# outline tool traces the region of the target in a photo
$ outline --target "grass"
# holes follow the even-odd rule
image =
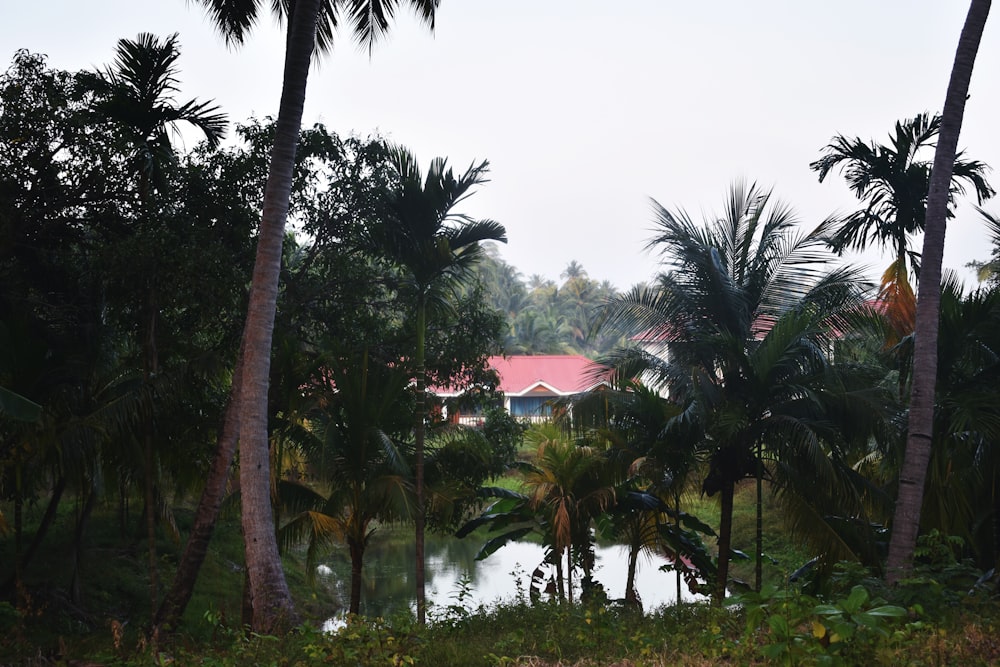
[[[1000,660],[1000,642],[996,637],[998,614],[994,603],[989,614],[958,614],[939,625],[913,618],[894,619],[875,632],[859,627],[851,642],[823,643],[808,618],[787,630],[788,642],[776,623],[749,623],[751,607],[722,608],[699,604],[668,607],[646,616],[624,608],[593,605],[530,604],[523,601],[465,611],[459,605],[432,616],[430,626],[419,629],[408,616],[390,619],[352,619],[346,627],[331,635],[307,626],[283,638],[248,635],[221,623],[212,642],[193,642],[183,635],[162,643],[155,654],[148,645],[111,647],[90,656],[106,665],[186,665],[303,667],[307,665],[385,665],[570,667],[614,666],[633,667],[796,664],[885,665],[988,665]],[[768,620],[793,607],[808,608],[813,601],[794,598],[771,599]]]

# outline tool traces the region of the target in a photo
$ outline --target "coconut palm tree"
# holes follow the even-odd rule
[[[662,256],[668,269],[649,287],[638,287],[608,302],[600,326],[616,328],[627,335],[648,334],[669,346],[669,358],[629,347],[604,358],[621,378],[642,377],[647,382],[667,389],[684,410],[669,425],[694,439],[709,467],[702,484],[703,493],[721,496],[718,571],[714,594],[717,601],[724,597],[728,580],[734,489],[741,479],[761,475],[761,450],[797,449],[809,453],[816,473],[831,473],[823,447],[822,416],[808,410],[823,390],[834,321],[846,327],[845,315],[861,306],[860,274],[852,268],[825,269],[824,241],[818,234],[796,235],[793,212],[755,185],[736,184],[731,189],[724,214],[700,227],[683,211],[671,212],[655,203],[657,232],[648,245]]]
[[[488,169],[488,161],[471,166],[457,178],[443,157],[431,161],[425,179],[413,154],[403,147],[392,147],[390,160],[397,179],[388,192],[384,219],[370,230],[370,240],[373,250],[404,270],[402,289],[408,292],[413,304],[415,345],[413,357],[417,397],[414,432],[415,443],[416,531],[416,595],[418,622],[424,623],[426,608],[424,581],[424,538],[425,516],[424,463],[426,366],[425,362],[426,338],[428,316],[440,311],[448,311],[450,298],[457,296],[456,289],[473,277],[472,269],[482,255],[482,241],[506,242],[505,227],[490,219],[476,220],[453,209],[471,194],[473,188],[484,182]]]
[[[346,18],[359,42],[371,49],[376,41],[387,34],[390,20],[401,3],[397,0],[284,0],[271,3],[279,17],[288,19],[283,83],[267,180],[265,187],[258,244],[240,360],[242,382],[233,387],[227,411],[229,440],[221,440],[218,455],[226,463],[212,466],[220,477],[232,459],[238,437],[240,451],[244,533],[255,630],[269,632],[282,628],[297,619],[280,563],[271,517],[269,459],[267,429],[267,392],[271,343],[276,305],[285,222],[288,211],[294,165],[309,72],[315,46],[322,52],[331,49],[339,18]],[[242,44],[261,15],[261,3],[256,0],[199,0],[229,44]],[[211,532],[202,531],[188,561],[184,566],[188,581],[203,562]],[[410,0],[406,4],[416,9],[421,19],[432,27],[439,0]],[[210,518],[216,511],[225,482],[210,485],[219,492],[205,499],[204,513]]]
[[[888,146],[837,135],[825,148],[822,157],[810,164],[822,182],[832,170],[839,167],[851,189],[867,206],[844,217],[831,219],[822,225],[832,249],[841,254],[848,249],[863,249],[871,245],[886,247],[893,253],[894,260],[883,274],[879,297],[896,334],[892,344],[913,331],[915,312],[914,291],[909,279],[910,270],[919,271],[919,255],[910,248],[911,238],[924,230],[927,195],[931,176],[931,162],[923,158],[928,149],[933,147],[941,126],[941,117],[924,113],[896,124]],[[986,165],[980,162],[963,160],[960,153],[956,155],[948,199],[949,205],[970,186],[981,203],[995,193],[985,179]]]
[[[932,441],[937,363],[937,348],[941,271],[944,242],[957,148],[972,71],[991,4],[990,0],[972,0],[960,38],[943,108],[939,140],[935,154],[927,200],[926,227],[922,256],[922,280],[916,318],[913,371],[906,446],[887,561],[887,579],[893,583],[910,569],[920,523],[921,507]]]

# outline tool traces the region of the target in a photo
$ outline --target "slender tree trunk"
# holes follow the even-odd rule
[[[284,632],[298,621],[282,568],[272,518],[268,427],[268,392],[271,352],[285,223],[288,211],[293,171],[306,91],[306,84],[314,45],[320,0],[297,0],[290,22],[286,51],[283,85],[263,204],[263,208],[246,323],[243,336],[243,377],[240,406],[240,476],[243,526],[247,565],[253,609],[253,630],[265,633]]]
[[[994,465],[992,473],[991,504],[993,514],[992,521],[992,556],[990,565],[982,567],[985,570],[991,567],[996,571],[1000,571],[1000,497],[997,486],[998,478],[998,468]]]
[[[720,491],[721,495],[720,526],[718,544],[719,551],[718,556],[717,579],[712,603],[720,606],[725,597],[728,579],[731,545],[731,539],[734,493],[734,483],[730,481],[725,481]]]
[[[157,312],[155,288],[150,284],[146,294],[143,343],[144,357],[144,381],[147,405],[143,417],[142,431],[143,453],[143,484],[149,575],[150,617],[155,617],[159,589],[158,562],[155,533],[156,519],[155,486],[154,473],[155,469],[154,452],[155,426],[154,420],[155,404],[153,382],[158,370],[158,355],[156,343],[156,328]],[[154,281],[156,277],[150,276],[149,280]]]
[[[762,584],[763,542],[763,523],[762,519],[763,509],[763,486],[762,482],[763,474],[762,447],[759,440],[756,447],[756,531],[755,576],[755,591],[760,592]]]
[[[129,510],[129,506],[128,502],[129,492],[128,488],[129,486],[127,476],[119,476],[118,485],[119,496],[118,503],[119,523],[120,537],[124,540],[128,534]]]
[[[625,598],[626,604],[636,607],[640,607],[641,605],[635,586],[635,580],[637,568],[637,562],[640,549],[638,545],[633,544],[630,549],[628,559]]]
[[[426,379],[425,356],[426,328],[426,311],[425,296],[421,294],[417,312],[416,389],[417,393],[415,407],[415,479],[416,505],[415,528],[415,571],[417,620],[420,625],[425,624],[426,618],[425,570],[425,498],[424,475],[425,417],[426,408],[425,403]]]
[[[681,567],[682,563],[680,561],[682,557],[679,551],[674,555],[678,562],[675,563],[675,580],[677,600],[679,606],[682,602],[682,576]],[[679,533],[681,528],[680,507],[680,493],[674,493],[676,517],[675,515],[675,525]]]
[[[360,604],[362,584],[364,545],[352,540],[349,543],[349,548],[351,560],[351,585],[350,594],[349,613],[356,615],[360,613]]]
[[[144,516],[147,544],[149,579],[150,613],[154,616],[157,607],[158,587],[158,561],[155,537],[156,511],[155,506],[155,493],[153,481],[153,472],[155,468],[153,460],[153,441],[151,416],[146,416],[147,422],[144,426],[143,442],[144,476],[143,486],[145,510]]]
[[[22,463],[16,464],[16,485],[14,497],[14,540],[15,544],[14,565],[14,577],[15,589],[19,599],[16,600],[16,605],[18,609],[22,608],[22,600],[20,599],[22,588],[22,549],[23,527],[23,499],[21,487],[22,467]]]
[[[240,396],[239,391],[242,384],[241,353],[235,369],[214,457],[195,515],[193,524],[170,590],[166,595],[155,616],[154,625],[160,628],[173,628],[177,626],[192,595],[201,566],[204,562],[228,485],[231,468],[239,437]]]
[[[910,570],[919,528],[921,507],[931,451],[936,384],[941,268],[945,236],[949,191],[959,136],[974,63],[991,4],[990,0],[972,0],[967,18],[961,34],[945,101],[927,201],[926,222],[916,320],[912,383],[906,448],[891,534],[886,572],[887,581],[894,583]]]
[[[572,545],[567,545],[567,594],[569,603],[572,605],[573,601],[573,574],[572,551]]]

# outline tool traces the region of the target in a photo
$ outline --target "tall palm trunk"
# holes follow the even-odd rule
[[[229,476],[239,437],[240,396],[239,391],[242,384],[242,354],[240,354],[235,370],[213,461],[196,512],[190,533],[170,590],[163,599],[154,619],[154,625],[160,628],[176,627],[193,593],[200,568],[205,559],[228,484]]]
[[[922,255],[921,279],[917,307],[912,384],[906,447],[890,541],[886,573],[887,580],[893,584],[912,567],[912,558],[920,523],[921,506],[931,450],[936,384],[941,267],[944,244],[949,191],[959,136],[973,67],[991,4],[991,0],[972,0],[960,38],[946,96],[927,200],[926,225]]]
[[[720,526],[718,544],[719,551],[718,556],[717,581],[713,595],[713,604],[720,605],[725,598],[728,576],[731,546],[731,539],[734,496],[734,485],[733,481],[725,480],[720,491]]]
[[[155,270],[149,278],[150,282],[146,294],[143,343],[144,355],[144,380],[147,404],[142,424],[143,454],[143,485],[149,568],[150,617],[156,616],[159,583],[158,570],[158,561],[155,537],[156,511],[154,474],[155,470],[154,451],[155,429],[154,418],[155,404],[153,382],[158,370],[158,353],[156,343],[156,328],[157,312],[155,290]]]
[[[290,21],[281,98],[263,203],[263,209],[243,340],[243,376],[240,405],[240,473],[243,527],[253,615],[253,630],[270,633],[285,631],[298,620],[283,572],[273,527],[268,432],[268,391],[271,349],[285,224],[288,210],[297,143],[301,125],[309,69],[315,39],[320,0],[297,0]]]
[[[426,295],[420,294],[417,312],[416,378],[415,427],[415,477],[416,505],[415,528],[415,571],[417,620],[422,626],[426,619],[425,571],[425,499],[424,476],[425,407],[426,376],[425,359],[426,327]]]

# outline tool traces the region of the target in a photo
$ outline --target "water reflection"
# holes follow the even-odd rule
[[[527,597],[531,573],[542,560],[544,553],[540,545],[529,543],[508,544],[483,561],[474,560],[482,544],[474,538],[460,539],[427,534],[425,547],[427,597],[431,610],[453,604],[461,582],[467,582],[471,595],[463,604],[468,608],[514,599],[519,595]],[[414,607],[414,553],[411,528],[379,529],[366,551],[360,612],[367,617],[386,617]],[[677,600],[676,575],[671,572],[660,572],[663,559],[647,560],[640,558],[637,585],[644,607],[647,611],[662,605],[674,604]],[[610,546],[597,548],[595,579],[602,584],[611,599],[623,598],[627,569],[627,553],[623,546]],[[322,579],[333,588],[344,609],[349,605],[350,558],[347,549],[334,550],[322,564],[330,571],[318,570]],[[705,598],[691,593],[682,581],[681,598],[686,601]],[[343,610],[332,610],[335,616]]]

